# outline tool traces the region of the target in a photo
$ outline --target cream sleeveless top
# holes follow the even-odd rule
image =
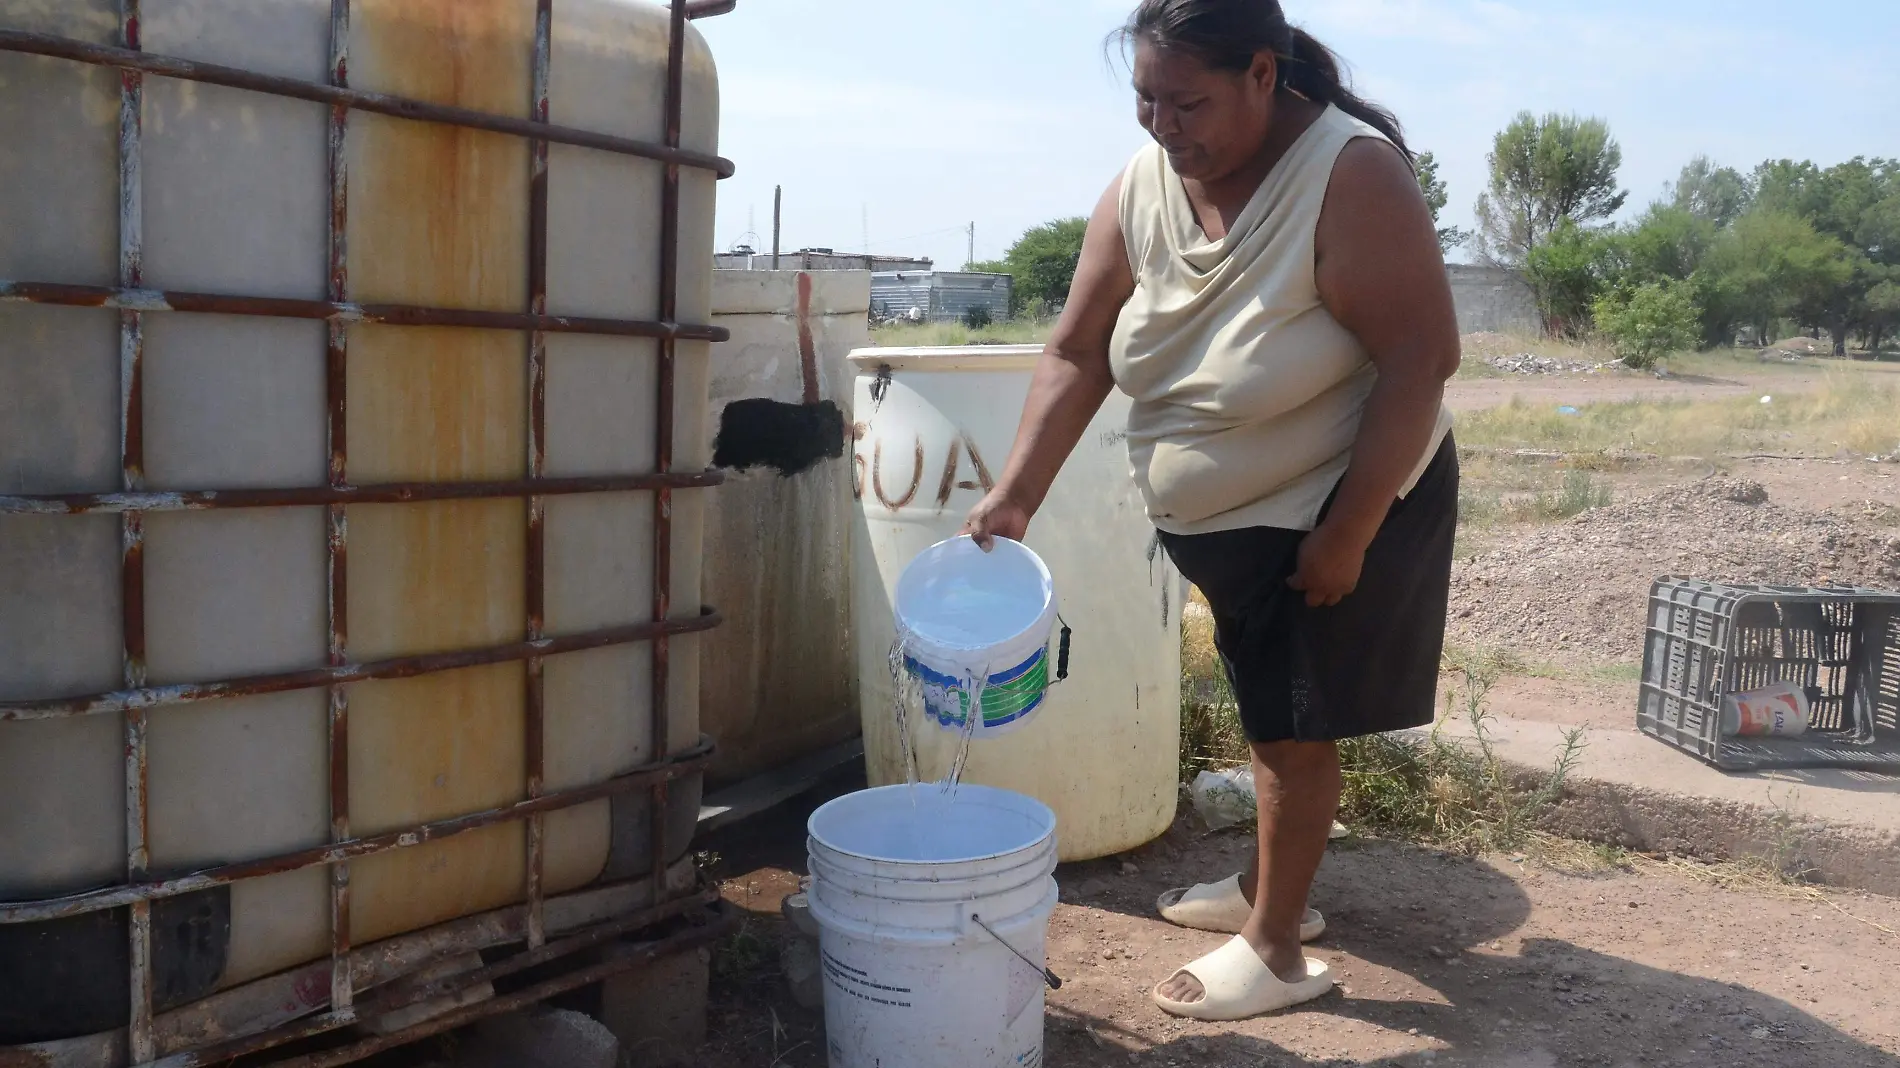
[[[1221,241],[1209,242],[1197,221],[1180,178],[1173,173],[1159,144],[1139,152],[1124,173],[1118,213],[1137,287],[1120,314],[1109,352],[1116,384],[1133,398],[1127,443],[1133,472],[1155,526],[1172,534],[1196,534],[1258,525],[1309,531],[1347,466],[1376,370],[1359,341],[1326,311],[1315,284],[1315,235],[1335,162],[1347,143],[1361,136],[1386,140],[1377,130],[1330,105],[1269,174]],[[1441,407],[1437,429],[1400,495],[1410,492],[1451,429],[1451,415]]]

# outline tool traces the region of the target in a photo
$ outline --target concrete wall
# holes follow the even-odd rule
[[[860,730],[849,638],[849,524],[852,512],[847,441],[853,384],[845,356],[868,343],[869,273],[856,271],[717,271],[714,277],[713,322],[732,331],[732,340],[712,348],[711,386],[715,463],[725,469],[726,484],[710,492],[706,521],[704,580],[707,601],[723,610],[725,623],[702,640],[701,723],[722,750],[708,778],[714,786],[741,779],[850,738]]]
[[[1542,324],[1531,289],[1517,273],[1508,270],[1481,265],[1449,264],[1448,268],[1460,333],[1486,332],[1537,335],[1542,333]]]

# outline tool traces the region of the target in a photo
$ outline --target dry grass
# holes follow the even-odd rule
[[[1823,379],[1818,389],[1771,396],[1770,404],[1751,397],[1710,401],[1662,400],[1591,404],[1568,416],[1552,405],[1520,401],[1461,416],[1458,434],[1461,444],[1478,448],[1540,449],[1579,455],[1639,452],[1669,457],[1684,456],[1713,457],[1763,452],[1830,456],[1842,451],[1860,455],[1888,455],[1900,451],[1900,388],[1867,375],[1840,371]]]
[[[1040,344],[1046,341],[1054,325],[1053,320],[1013,320],[974,330],[960,323],[926,323],[920,324],[898,323],[872,326],[872,337],[876,345],[890,347],[936,347],[987,344]]]
[[[1182,654],[1183,670],[1181,712],[1182,730],[1179,769],[1182,782],[1190,782],[1198,773],[1249,763],[1252,755],[1239,721],[1237,707],[1214,643],[1214,624],[1199,590],[1191,591],[1190,601],[1204,610],[1185,614],[1182,621]]]

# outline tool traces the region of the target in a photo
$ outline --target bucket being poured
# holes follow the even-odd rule
[[[973,688],[981,693],[972,735],[991,738],[1022,726],[1042,705],[1051,680],[1050,645],[1058,614],[1052,579],[1042,559],[1021,543],[997,537],[988,553],[967,536],[959,536],[927,549],[908,565],[898,580],[894,609],[905,669],[921,682],[925,714],[944,729],[965,730]]]
[[[810,912],[819,925],[830,1068],[1036,1068],[1042,1064],[1045,986],[1057,982],[1044,971],[1046,927],[1057,903],[1055,816],[1048,807],[1025,795],[967,784],[955,796],[901,785],[861,791],[825,804],[809,818]]]

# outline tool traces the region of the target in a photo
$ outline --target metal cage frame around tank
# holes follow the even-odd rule
[[[0,30],[0,49],[119,70],[119,283],[115,288],[0,279],[0,301],[115,309],[119,312],[121,487],[115,494],[0,496],[0,514],[121,516],[122,689],[77,698],[0,701],[0,722],[115,714],[124,718],[126,878],[120,885],[44,900],[0,903],[0,924],[24,924],[126,907],[130,915],[130,1021],[109,1060],[170,1068],[194,1068],[308,1039],[510,975],[539,982],[399,1028],[304,1053],[289,1062],[307,1068],[348,1063],[389,1047],[559,994],[718,938],[732,923],[709,890],[668,891],[667,784],[705,769],[713,752],[709,738],[672,757],[667,708],[669,637],[711,630],[721,617],[706,606],[693,619],[671,617],[671,494],[718,485],[719,471],[674,472],[674,388],[677,341],[725,341],[721,327],[677,322],[682,167],[731,176],[731,161],[681,148],[686,21],[733,11],[737,0],[671,0],[662,143],[651,143],[549,122],[552,0],[535,0],[530,120],[353,89],[347,84],[351,0],[331,0],[328,84],[145,53],[141,46],[141,0],[120,0],[119,48],[45,34]],[[149,290],[142,285],[142,84],[151,75],[327,104],[330,217],[326,301]],[[528,288],[521,313],[349,302],[345,134],[355,111],[523,137],[531,143]],[[204,313],[326,321],[327,484],[271,490],[148,492],[143,475],[142,371],[146,315]],[[179,685],[145,684],[143,516],[150,512],[283,507],[321,504],[327,511],[328,667],[319,669]],[[330,839],[326,845],[160,879],[148,872],[147,725],[152,708],[319,687],[329,693]],[[353,323],[470,327],[528,335],[527,479],[356,485],[349,481],[346,448],[347,327]],[[517,498],[526,499],[526,641],[359,664],[347,656],[347,504]],[[160,1057],[154,1014],[151,910],[156,901],[260,876],[328,866],[331,931],[327,1008],[260,1031],[182,1047]],[[349,682],[410,677],[503,662],[526,662],[524,801],[372,836],[352,835],[348,794]],[[547,315],[548,157],[555,142],[664,163],[657,320],[581,318]],[[526,882],[521,905],[444,924],[437,937],[396,936],[367,953],[349,940],[350,861],[517,820],[526,823]],[[547,478],[546,344],[548,332],[651,338],[658,341],[656,463],[652,472],[581,478]],[[557,637],[544,633],[545,509],[548,496],[629,491],[654,493],[653,610],[649,622]],[[542,659],[557,654],[640,642],[650,643],[653,762],[612,779],[569,790],[544,789]],[[584,803],[642,789],[651,796],[651,892],[645,906],[599,916],[599,901],[632,900],[600,885],[553,901],[571,914],[551,941],[543,885],[543,816]],[[448,978],[403,980],[399,962],[445,946],[466,950],[525,943],[524,952]],[[628,944],[622,936],[682,918],[693,921],[655,940]],[[358,985],[386,984],[366,1002],[356,999]],[[595,903],[595,914],[562,904],[583,896]]]

